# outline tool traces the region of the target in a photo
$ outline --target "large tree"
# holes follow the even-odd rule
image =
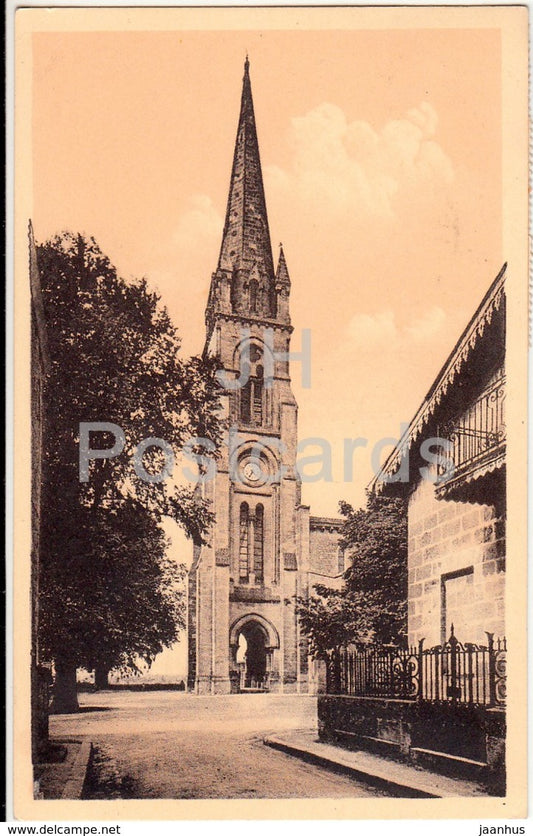
[[[342,535],[341,545],[352,558],[350,565],[345,574],[345,587],[347,594],[360,596],[360,616],[365,626],[360,628],[358,638],[363,641],[371,640],[383,644],[401,642],[405,639],[407,623],[407,510],[404,499],[369,493],[366,508],[355,510],[348,503],[340,502],[340,509],[345,519]]]
[[[320,584],[314,587],[315,594],[298,600],[298,611],[303,632],[308,636],[312,655],[329,663],[333,661],[342,647],[351,644],[380,644],[403,643],[406,633],[407,584],[407,520],[405,504],[402,499],[383,497],[369,494],[366,508],[354,510],[346,501],[338,503],[344,520],[340,544],[350,558],[350,564],[344,575],[342,588],[337,591]]]
[[[173,481],[147,482],[134,472],[131,455],[137,444],[150,436],[165,439],[177,453],[191,436],[210,439],[216,446],[220,443],[219,390],[213,362],[199,358],[181,359],[179,336],[157,294],[149,290],[146,280],[123,281],[94,240],[63,232],[37,249],[53,366],[47,384],[43,525],[42,614],[41,644],[56,665],[55,710],[76,709],[75,668],[136,668],[139,659],[149,664],[160,650],[174,641],[183,625],[183,567],[168,559],[165,539],[160,524],[163,516],[171,515],[195,541],[199,542],[212,518],[191,487],[176,488]],[[80,481],[79,454],[80,422],[110,422],[122,428],[126,442],[121,455],[90,462],[88,482]],[[160,451],[151,447],[142,459],[148,473],[158,474],[162,466]],[[116,438],[110,433],[93,433],[91,447],[111,448]]]

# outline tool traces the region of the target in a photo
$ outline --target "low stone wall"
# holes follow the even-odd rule
[[[503,795],[505,790],[505,712],[501,709],[489,709],[485,707],[448,703],[325,695],[318,698],[319,739],[338,742],[349,747],[370,750],[385,756],[416,763],[454,776],[473,778],[481,781],[494,795]]]

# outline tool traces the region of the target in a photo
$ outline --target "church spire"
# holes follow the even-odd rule
[[[287,266],[282,244],[280,242],[279,249],[280,247],[278,263],[276,274],[276,288],[281,287],[290,287],[290,279]]]
[[[278,318],[285,322],[290,323],[289,303],[289,299],[291,283],[282,244],[280,242],[279,249],[279,255],[275,281],[275,286],[277,306],[277,312]]]
[[[249,71],[249,61],[246,55],[240,111],[223,236],[218,266],[219,270],[230,271],[245,271],[249,274],[248,281],[253,277],[258,281],[266,300],[272,293],[274,282],[274,270],[262,175]]]
[[[206,312],[207,345],[210,341],[217,316],[230,314],[246,320],[276,322],[290,327],[289,304],[290,283],[284,256],[281,251],[277,275],[274,269],[252,95],[249,70],[249,61],[246,55],[240,110],[223,235],[217,268],[212,276]]]

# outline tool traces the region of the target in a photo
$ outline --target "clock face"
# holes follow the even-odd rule
[[[239,468],[240,476],[242,481],[251,486],[259,486],[265,483],[267,476],[267,466],[263,459],[255,456],[241,461]]]
[[[255,482],[259,481],[262,478],[263,474],[261,466],[258,461],[248,461],[243,468],[243,473],[245,477],[248,481]]]

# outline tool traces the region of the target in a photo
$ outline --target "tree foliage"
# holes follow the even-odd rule
[[[80,525],[74,533],[71,525],[64,519],[57,525],[51,517],[46,520],[47,540],[51,556],[61,555],[61,559],[48,560],[47,577],[41,599],[41,625],[47,648],[52,657],[92,670],[100,665],[108,670],[115,668],[136,670],[141,660],[149,664],[157,653],[175,641],[184,625],[185,604],[183,594],[184,567],[167,557],[167,539],[153,515],[141,504],[127,497],[123,502],[111,508],[99,508],[93,516],[78,515]]]
[[[184,623],[183,584],[184,568],[166,558],[166,542],[160,526],[162,516],[171,515],[196,542],[200,542],[212,518],[209,508],[198,499],[193,487],[177,488],[168,482],[148,483],[135,475],[130,454],[142,439],[154,437],[165,439],[177,453],[192,435],[209,439],[216,445],[220,443],[219,390],[213,361],[199,358],[181,359],[179,336],[159,298],[143,280],[124,281],[93,240],[65,232],[37,248],[52,366],[47,384],[43,498],[43,562],[40,609],[41,647],[58,663],[93,668],[100,661],[112,667],[135,667],[139,658],[149,664],[161,649],[175,640]],[[111,421],[123,429],[127,443],[121,456],[91,462],[88,483],[79,481],[79,423]],[[111,447],[114,439],[109,433],[91,435],[91,447]],[[158,472],[161,465],[155,450],[144,457],[146,471]]]
[[[311,652],[315,658],[329,659],[341,646],[372,643],[385,644],[403,642],[406,632],[407,586],[407,518],[404,500],[370,494],[366,508],[355,510],[346,502],[338,503],[344,519],[340,544],[352,561],[344,576],[342,588],[338,591],[319,584],[314,587],[316,594],[298,601],[299,616],[302,629],[309,639]]]

